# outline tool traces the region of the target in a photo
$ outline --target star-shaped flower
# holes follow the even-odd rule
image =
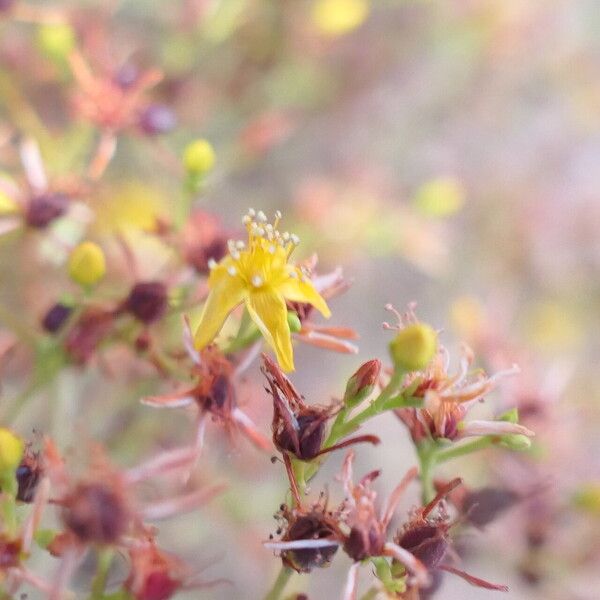
[[[199,350],[208,345],[219,332],[226,318],[233,309],[244,302],[250,316],[276,354],[278,362],[284,371],[294,371],[293,353],[290,328],[288,322],[286,301],[311,304],[326,317],[330,316],[329,307],[310,281],[308,271],[288,263],[292,251],[299,243],[298,237],[287,232],[280,233],[277,229],[281,214],[277,212],[274,223],[269,223],[264,213],[250,210],[243,220],[248,232],[248,243],[229,241],[229,254],[218,263],[212,263],[208,284],[210,292],[203,309],[195,335],[195,345]]]

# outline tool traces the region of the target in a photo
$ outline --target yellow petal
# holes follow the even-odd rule
[[[302,280],[302,274],[295,269],[296,273],[296,277],[291,277],[287,279],[285,283],[279,285],[278,289],[285,298],[290,301],[310,304],[316,308],[324,317],[329,318],[331,313],[325,301],[308,279]]]
[[[287,309],[285,301],[280,294],[265,291],[263,292],[254,292],[247,297],[246,305],[251,317],[259,328],[265,339],[274,350],[281,368],[285,371],[294,371],[293,354],[290,329],[287,318]]]
[[[201,349],[209,344],[219,332],[226,318],[233,309],[244,300],[246,290],[242,279],[236,276],[230,276],[222,267],[218,267],[219,273],[212,272],[209,282],[211,286],[211,290],[203,308],[194,338],[195,348]]]

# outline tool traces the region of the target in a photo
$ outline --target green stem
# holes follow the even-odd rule
[[[326,441],[324,447],[326,448],[334,444],[340,439],[353,432],[360,427],[362,423],[386,410],[403,406],[404,399],[402,395],[393,396],[401,382],[404,373],[400,371],[395,371],[390,381],[376,398],[364,409],[348,421],[344,421],[349,411],[343,410],[338,416]]]
[[[273,585],[271,589],[264,598],[264,600],[280,600],[286,586],[292,574],[293,574],[293,570],[285,566],[282,566],[277,578]]]
[[[91,592],[89,600],[101,600],[104,596],[109,572],[114,556],[114,550],[108,547],[98,550],[97,559],[96,573],[91,585]]]
[[[435,497],[435,490],[433,480],[433,472],[435,467],[439,461],[439,453],[435,442],[431,440],[426,440],[417,446],[417,452],[420,465],[420,477],[422,489],[422,502],[424,506]]]
[[[394,396],[405,373],[397,369],[392,376],[389,382],[377,397],[371,401],[369,405],[347,422],[346,419],[351,410],[347,408],[342,409],[338,415],[322,448],[329,448],[335,444],[340,440],[358,429],[362,423],[375,416],[387,410],[409,405],[406,401],[402,394]],[[308,482],[315,476],[320,466],[321,460],[315,460],[305,470],[305,481]]]
[[[479,450],[484,449],[490,446],[494,443],[494,438],[491,436],[485,436],[440,452],[437,455],[437,462],[440,463],[459,457],[466,455]]]

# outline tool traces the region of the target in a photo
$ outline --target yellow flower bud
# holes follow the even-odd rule
[[[24,443],[22,439],[18,437],[9,430],[5,428],[0,428],[0,474],[11,473],[16,470],[22,458],[24,450]]]
[[[215,162],[215,154],[212,145],[206,139],[198,139],[186,146],[183,155],[183,164],[188,173],[192,175],[204,175],[213,169]]]
[[[415,371],[424,369],[429,363],[435,355],[437,347],[437,335],[434,329],[428,325],[423,323],[415,323],[400,330],[389,346],[391,356],[396,366],[406,371]]]
[[[106,270],[105,258],[102,249],[96,244],[90,241],[86,241],[79,244],[72,252],[69,258],[68,267],[70,277],[77,283],[84,286],[88,286],[93,285],[100,281],[105,274]]]
[[[60,61],[65,60],[68,54],[72,51],[75,46],[75,34],[71,26],[65,23],[58,24],[45,24],[40,26],[37,33],[37,43],[41,51],[50,59]]]
[[[365,0],[316,0],[312,9],[312,19],[317,28],[326,35],[335,36],[343,35],[350,32],[358,27],[364,22],[368,15],[369,9],[369,3]]]

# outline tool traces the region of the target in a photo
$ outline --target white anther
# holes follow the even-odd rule
[[[237,272],[236,268],[233,266],[229,266],[227,269],[228,274],[231,276],[235,276]]]
[[[296,271],[291,271],[289,275],[291,277],[289,278],[297,279],[298,277],[298,275]]]
[[[236,247],[238,250],[242,250],[245,249],[245,244],[242,240],[236,242]]]
[[[277,210],[276,212],[275,210],[275,219],[277,219],[278,220],[282,218],[282,214],[281,211]]]
[[[282,234],[282,239],[286,242],[290,239],[290,235],[287,231]]]
[[[263,278],[259,275],[254,275],[251,280],[251,282],[253,286],[258,288],[259,287],[264,283]]]
[[[256,216],[256,212],[253,208],[249,208],[248,210],[248,214],[250,217],[254,217]]]
[[[274,245],[270,245],[268,250],[270,254],[274,255],[276,251],[276,246]]]
[[[240,259],[240,252],[234,249],[230,252],[230,256],[236,261]]]
[[[214,258],[210,258],[207,263],[209,269],[213,269],[217,266],[217,262]]]
[[[265,229],[268,231],[273,231],[273,225],[271,223],[267,223],[265,226]]]
[[[297,246],[300,242],[300,238],[295,234],[291,234],[290,238],[292,243]]]
[[[252,220],[252,219],[249,215],[245,215],[242,219],[242,224],[246,225],[249,224]]]
[[[259,211],[257,214],[257,219],[259,222],[266,223],[268,219],[263,211]]]
[[[262,237],[265,235],[265,231],[264,228],[261,227],[257,227],[255,231],[255,234],[260,237]]]

